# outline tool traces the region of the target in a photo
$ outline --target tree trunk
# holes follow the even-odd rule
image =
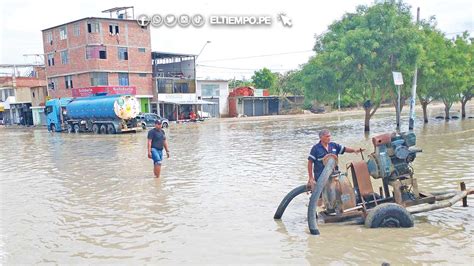
[[[465,119],[466,115],[466,111],[465,108],[468,100],[466,99],[465,101],[464,97],[461,101],[462,107],[461,105],[462,119]]]
[[[370,114],[371,108],[365,108],[365,115],[364,128],[364,132],[369,132],[370,130],[370,118],[371,118]]]
[[[448,105],[445,101],[445,120],[449,120],[450,118],[449,114],[450,108],[451,107],[449,103]]]
[[[424,122],[425,124],[428,123],[427,109],[428,103],[429,102],[422,101],[421,103],[423,111]]]

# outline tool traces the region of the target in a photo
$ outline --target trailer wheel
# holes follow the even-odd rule
[[[54,124],[51,124],[50,126],[51,132],[56,132],[56,128]]]
[[[102,124],[100,127],[100,134],[107,134],[107,129],[106,125]]]
[[[114,134],[116,133],[115,126],[112,124],[108,124],[107,127],[107,133],[110,134]]]
[[[391,227],[405,227],[405,228],[414,226],[414,219],[412,215],[403,207],[397,204],[393,203],[385,203],[375,207],[371,210],[366,218],[365,222],[365,226],[368,228]]]
[[[67,131],[68,133],[72,133],[73,132],[73,128],[72,125],[68,124],[67,127]]]
[[[76,134],[80,132],[80,126],[77,124],[75,124],[73,128],[74,132],[75,134],[76,132]]]
[[[92,127],[92,132],[95,134],[99,134],[99,126],[97,124],[93,124]]]

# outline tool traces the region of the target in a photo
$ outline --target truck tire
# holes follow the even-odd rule
[[[73,128],[74,133],[76,133],[76,134],[80,132],[80,126],[77,124],[75,124]]]
[[[92,127],[92,132],[95,134],[99,134],[99,126],[97,124],[93,124]]]
[[[56,128],[54,124],[51,124],[50,126],[51,132],[56,132]]]
[[[100,124],[100,134],[107,134],[107,129],[106,125],[102,124],[101,126]]]
[[[73,132],[73,128],[71,124],[68,124],[67,127],[67,131],[68,133],[72,133]]]
[[[162,122],[162,127],[164,128],[168,128],[169,124],[168,126],[168,123],[164,122],[163,124]]]
[[[391,227],[402,227],[406,228],[414,226],[414,218],[405,208],[400,205],[393,203],[384,203],[377,206],[370,211],[366,218],[365,222],[365,226],[368,228]]]
[[[107,127],[107,133],[110,134],[114,134],[116,133],[115,126],[112,124],[108,124]]]

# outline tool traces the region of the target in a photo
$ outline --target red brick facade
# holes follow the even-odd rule
[[[49,86],[49,94],[52,98],[72,96],[71,88],[66,88],[66,76],[71,76],[72,88],[82,88],[100,85],[119,86],[119,73],[128,73],[128,85],[137,87],[137,95],[153,95],[152,84],[151,44],[149,27],[143,28],[134,20],[127,20],[103,18],[85,18],[80,20],[43,30],[43,44],[45,56],[46,74],[49,84],[54,83],[54,89]],[[107,84],[92,84],[92,73],[107,73]],[[119,47],[122,52],[126,51],[129,59],[125,60],[123,52],[121,55],[123,59],[119,59]],[[67,36],[61,40],[61,33],[66,28]],[[68,62],[63,62],[64,51],[67,52]],[[50,60],[49,54],[54,60],[54,66]],[[104,54],[105,50],[106,59],[100,59]],[[98,25],[98,32],[94,32]],[[109,33],[111,26],[113,33]],[[118,34],[115,32],[118,25]]]

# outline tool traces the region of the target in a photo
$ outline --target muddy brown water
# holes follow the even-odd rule
[[[393,264],[472,264],[474,257],[473,235],[474,227],[473,197],[469,197],[470,207],[464,208],[458,203],[455,207],[415,215],[415,227],[407,229],[367,229],[362,225],[320,224],[321,236],[309,235],[306,219],[308,196],[299,196],[290,204],[281,221],[273,221],[273,215],[280,201],[291,189],[306,182],[306,159],[312,145],[317,142],[317,131],[326,127],[332,130],[333,140],[348,146],[371,149],[371,136],[395,130],[393,113],[379,112],[371,123],[372,131],[368,137],[363,134],[363,120],[359,114],[281,116],[261,118],[210,120],[202,123],[174,125],[166,129],[172,157],[164,160],[161,179],[152,179],[152,164],[146,154],[146,133],[115,135],[52,134],[42,129],[0,129],[0,164],[1,220],[0,261],[4,264],[32,263],[89,264],[366,264],[380,265],[383,261]],[[413,164],[420,188],[426,191],[456,190],[462,180],[470,187],[474,187],[474,119],[448,121],[432,119],[427,125],[416,122],[417,146],[423,149]],[[340,156],[340,166],[361,158],[353,154]],[[402,131],[407,128],[406,115],[402,120]],[[373,186],[380,185],[376,179]]]

